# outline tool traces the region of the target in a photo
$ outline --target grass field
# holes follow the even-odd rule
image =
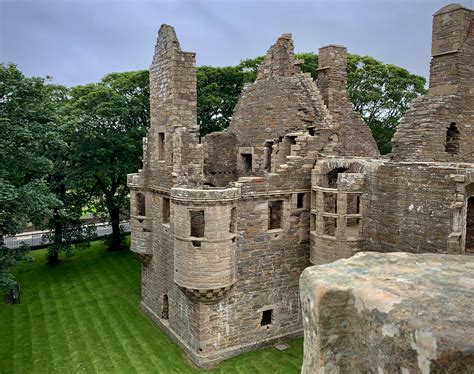
[[[249,353],[227,360],[213,370],[199,370],[192,367],[178,347],[157,327],[140,312],[138,306],[140,299],[140,267],[138,261],[133,258],[128,250],[120,253],[107,253],[100,242],[95,242],[90,250],[75,253],[73,257],[63,259],[61,264],[53,267],[45,265],[44,250],[35,251],[32,255],[36,261],[20,266],[16,273],[22,285],[22,303],[15,305],[0,304],[0,373],[188,373],[299,373],[302,359],[302,338],[290,342],[291,348],[283,352],[270,348]]]

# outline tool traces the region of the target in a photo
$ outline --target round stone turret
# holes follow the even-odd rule
[[[171,193],[171,201],[175,218],[174,235],[174,281],[187,295],[193,301],[209,303],[217,302],[229,291],[236,280],[236,241],[237,219],[236,202],[240,196],[239,188],[222,188],[202,189],[172,188]]]

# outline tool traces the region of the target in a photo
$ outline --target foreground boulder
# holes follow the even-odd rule
[[[300,292],[303,311],[304,339],[304,361],[301,373],[474,373],[474,256],[394,253],[386,254],[371,252],[362,252],[350,258],[323,265],[307,268],[300,278]]]

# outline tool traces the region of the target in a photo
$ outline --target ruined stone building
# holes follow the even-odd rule
[[[457,5],[449,5],[434,14],[430,87],[429,94],[416,100],[400,124],[393,140],[393,152],[388,158],[380,156],[370,130],[353,110],[346,91],[346,48],[332,44],[320,49],[317,81],[299,69],[302,61],[295,59],[291,34],[283,34],[268,51],[254,82],[242,91],[228,130],[209,134],[199,141],[196,108],[196,79],[195,54],[182,51],[173,28],[165,24],[160,29],[150,72],[151,127],[144,143],[143,169],[127,177],[131,193],[132,249],[142,260],[142,308],[187,354],[198,365],[203,366],[280,339],[303,335],[298,287],[299,277],[306,267],[348,257],[359,251],[466,254],[474,251],[474,40],[473,11]]]

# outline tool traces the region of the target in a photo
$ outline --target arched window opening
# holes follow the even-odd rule
[[[146,211],[145,196],[141,193],[137,193],[136,196],[136,214],[139,216],[146,216]]]
[[[446,153],[453,155],[458,154],[459,152],[460,133],[455,123],[451,123],[447,130],[446,134],[446,138],[445,149]]]

